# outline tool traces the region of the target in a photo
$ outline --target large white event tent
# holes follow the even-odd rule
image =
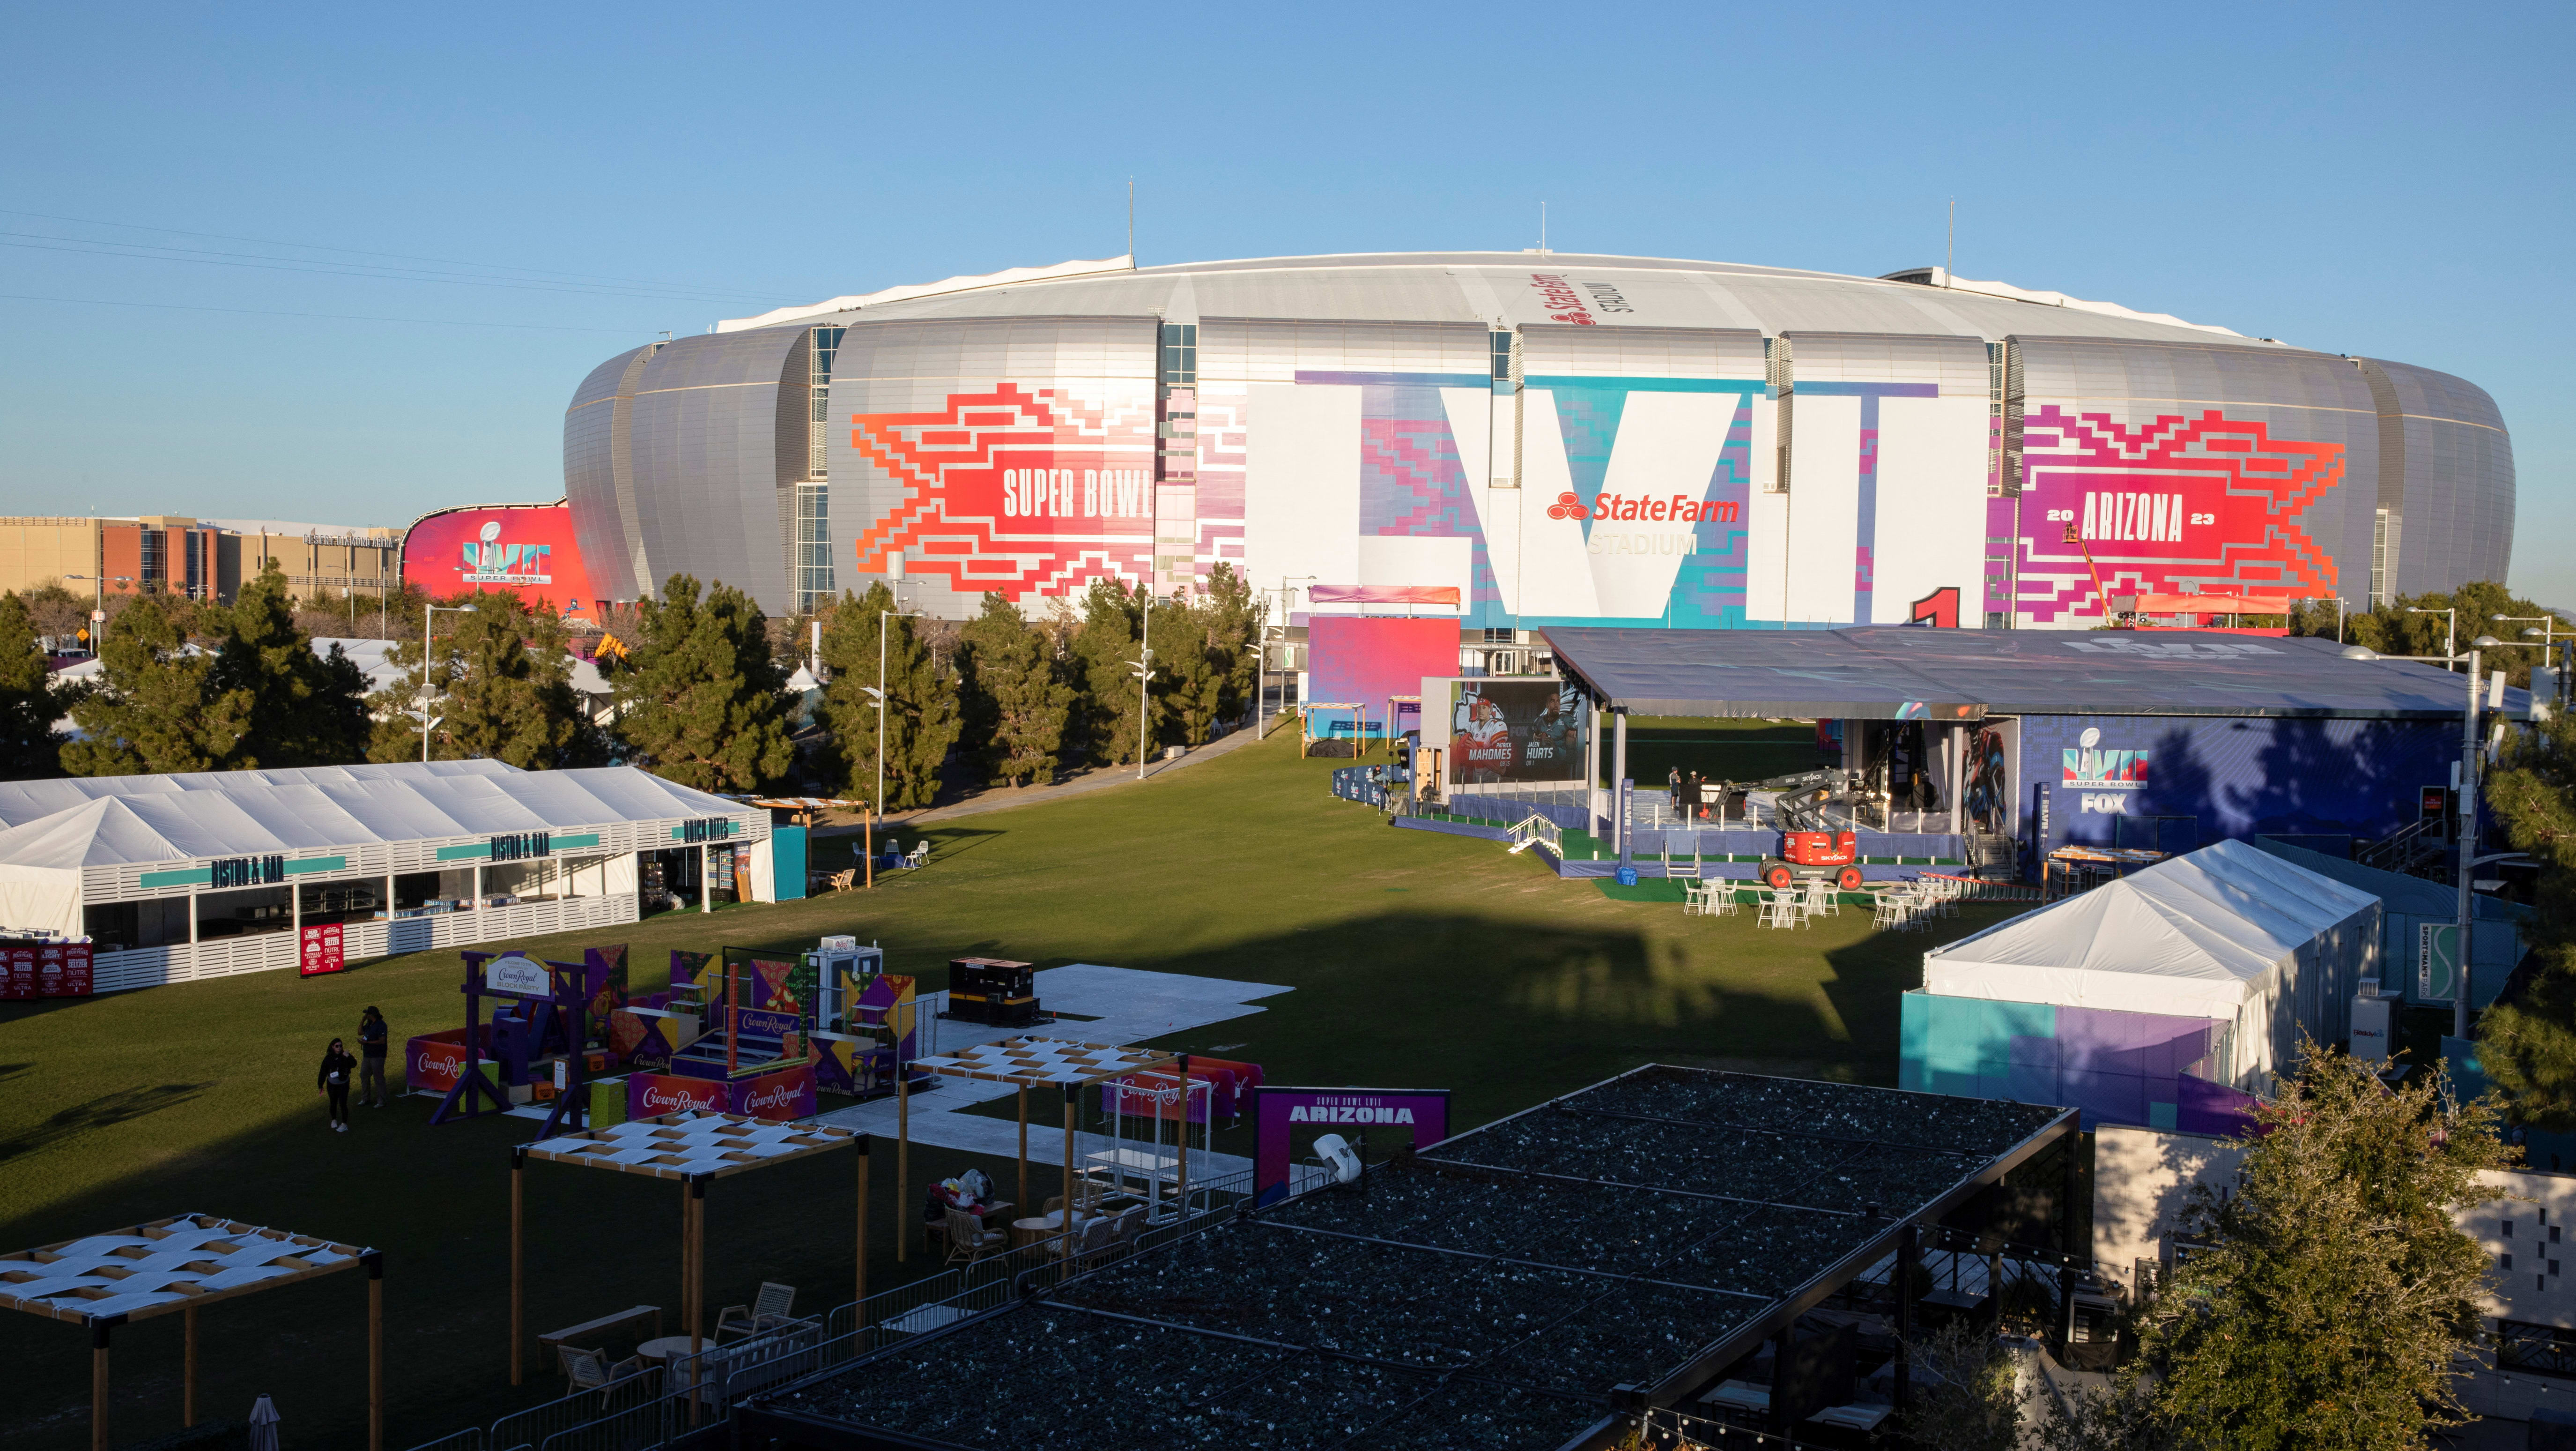
[[[2271,1073],[2293,1067],[2301,1032],[2324,1045],[2343,1045],[2349,1037],[2351,1001],[2363,983],[2379,983],[2380,899],[2238,841],[2225,841],[2150,867],[1925,953],[1925,991],[1931,995],[2230,1022],[2220,1070],[2229,1087],[2262,1092]]]
[[[768,898],[772,881],[768,812],[627,767],[526,772],[497,761],[479,760],[0,782],[0,933],[88,936],[95,946],[93,982],[105,991],[297,965],[302,927],[336,924],[348,959],[637,920],[642,862],[659,854],[675,876],[706,882],[709,851],[736,853],[712,874],[745,883],[747,897]]]

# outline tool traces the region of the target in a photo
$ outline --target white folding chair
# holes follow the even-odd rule
[[[1800,910],[1798,894],[1791,890],[1774,888],[1764,899],[1758,926],[1787,929],[1805,925],[1805,914]]]
[[[1828,878],[1810,878],[1805,881],[1802,905],[1808,915],[1840,915],[1839,890],[1835,882]]]
[[[1706,893],[1701,909],[1705,915],[1724,916],[1739,915],[1740,907],[1736,884],[1730,878],[1706,879],[1703,883]]]
[[[1705,915],[1708,909],[1710,890],[1710,883],[1694,878],[1681,878],[1684,895],[1684,915]]]

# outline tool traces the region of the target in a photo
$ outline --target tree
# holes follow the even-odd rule
[[[406,671],[400,682],[369,699],[378,719],[370,757],[381,762],[416,760],[422,756],[422,727],[416,712],[425,695],[438,722],[431,734],[431,759],[495,759],[530,770],[594,764],[604,758],[604,741],[587,720],[572,686],[564,625],[551,611],[534,612],[514,594],[481,591],[464,598],[468,612],[447,620],[448,635],[435,641],[425,660],[419,641],[405,641],[387,654],[388,662]]]
[[[2485,669],[2506,671],[2510,685],[2527,688],[2531,665],[2542,663],[2539,645],[2521,643],[2525,621],[2549,615],[2548,610],[2489,580],[2464,584],[2456,590],[2398,597],[2383,608],[2344,615],[2343,638],[2383,654],[2440,656],[2448,646],[2464,655],[2475,638],[2489,634],[2504,642],[2503,648],[2487,650],[2481,664]],[[2293,634],[2332,638],[2336,633],[2337,605],[2332,599],[2305,602],[2289,623]],[[2503,623],[2493,619],[2497,614],[2509,617]],[[2432,613],[2409,613],[2412,608]]]
[[[999,593],[985,595],[982,614],[964,629],[964,667],[969,741],[978,741],[994,782],[1046,784],[1055,775],[1076,691],[1063,680],[1052,638],[1024,618],[1017,607]]]
[[[2535,970],[2517,981],[2509,995],[2481,1015],[2477,1028],[2483,1069],[2506,1094],[2508,1116],[2518,1124],[2560,1132],[2576,1130],[2576,719],[2561,715],[2515,737],[2484,785],[2485,801],[2502,823],[2513,847],[2528,854],[2540,868],[2534,891],[2535,918],[2525,928],[2535,959]]]
[[[315,654],[310,636],[295,624],[285,576],[273,560],[218,618],[224,634],[210,672],[210,685],[221,697],[243,699],[256,731],[224,763],[227,768],[292,767],[348,763],[365,759],[371,727],[366,706],[367,678],[335,643],[326,657]]]
[[[51,691],[47,658],[39,651],[36,624],[26,603],[14,592],[0,594],[0,779],[21,779],[59,774],[62,737],[52,729],[62,706]]]
[[[99,643],[100,676],[92,690],[71,709],[82,736],[62,747],[61,762],[66,772],[83,776],[202,771],[230,768],[253,726],[252,702],[246,693],[217,690],[213,675],[214,657],[193,644],[181,619],[198,613],[160,595],[142,595],[114,612]]]
[[[1122,580],[1101,577],[1091,582],[1082,598],[1081,620],[1071,638],[1071,671],[1078,694],[1075,738],[1093,761],[1107,766],[1135,761],[1139,743],[1139,689],[1134,673],[1144,596],[1141,587],[1132,591]]]
[[[1914,1404],[1901,1423],[1906,1442],[1920,1451],[2015,1451],[2022,1425],[2014,1366],[1993,1333],[1975,1322],[1954,1321],[1914,1344],[1911,1368]]]
[[[720,581],[704,594],[694,577],[675,573],[666,581],[661,599],[640,601],[638,631],[627,666],[616,675],[620,735],[656,774],[702,790],[760,791],[783,777],[795,761],[783,677],[773,660],[769,621],[749,595]]]
[[[58,579],[46,579],[21,594],[37,635],[53,639],[59,649],[71,649],[81,630],[88,628],[93,599],[75,594]]]
[[[957,674],[924,644],[910,615],[881,613],[897,610],[895,596],[880,582],[861,595],[844,594],[827,612],[822,653],[830,677],[819,714],[833,741],[830,755],[818,764],[827,775],[846,783],[843,793],[868,800],[877,796],[880,714],[876,695],[882,665],[886,701],[882,718],[884,799],[878,810],[929,806],[939,787],[939,771],[961,731]]]
[[[2458,1105],[2438,1065],[2416,1073],[2408,1087],[2390,1089],[2349,1055],[2305,1043],[2296,1074],[2278,1081],[2275,1099],[2254,1108],[2257,1124],[2228,1193],[2194,1186],[2179,1228],[2210,1246],[2166,1276],[2140,1318],[2140,1353],[2107,1396],[2085,1401],[2055,1444],[2072,1448],[2163,1444],[2208,1451],[2413,1448],[2425,1445],[2425,1432],[2465,1418],[2452,1390],[2452,1359],[2475,1344],[2488,1256],[2456,1226],[2456,1213],[2492,1197],[2477,1175],[2511,1163],[2490,1099]]]

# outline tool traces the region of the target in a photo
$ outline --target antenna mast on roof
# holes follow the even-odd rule
[[[1542,199],[1541,206],[1541,234],[1539,240],[1539,254],[1543,259],[1549,255],[1547,236],[1547,203]]]
[[[1955,196],[1949,199],[1948,219],[1948,235],[1943,273],[1943,285],[1945,289],[1950,286],[1955,262],[1955,227],[1956,209]]]
[[[1129,258],[1131,270],[1135,270],[1136,264],[1134,244],[1134,184],[1132,176],[1128,179],[1127,214],[1127,254]]]

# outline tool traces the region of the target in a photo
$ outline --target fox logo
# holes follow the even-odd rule
[[[1552,519],[1563,519],[1581,520],[1589,517],[1589,512],[1574,492],[1562,492],[1557,501],[1547,509],[1547,516]]]

